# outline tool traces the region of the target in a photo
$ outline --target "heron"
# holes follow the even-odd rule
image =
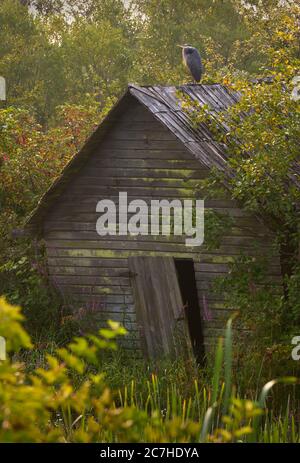
[[[201,57],[199,51],[194,47],[187,45],[177,45],[182,49],[182,53],[183,61],[185,65],[189,70],[195,82],[198,83],[200,82],[203,72],[203,67]]]

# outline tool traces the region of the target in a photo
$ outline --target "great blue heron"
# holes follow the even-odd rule
[[[189,70],[195,82],[200,82],[203,72],[203,67],[201,57],[199,51],[195,48],[191,46],[187,45],[177,45],[182,49],[182,53],[183,61],[185,65]]]

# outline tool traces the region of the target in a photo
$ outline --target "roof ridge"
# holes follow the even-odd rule
[[[130,91],[131,88],[142,89],[147,89],[156,87],[161,88],[174,88],[179,89],[183,87],[188,87],[193,88],[193,87],[197,88],[217,86],[225,88],[227,87],[224,84],[216,82],[210,83],[196,83],[198,84],[190,83],[186,83],[175,85],[152,84],[146,85],[142,85],[130,82],[126,85]]]

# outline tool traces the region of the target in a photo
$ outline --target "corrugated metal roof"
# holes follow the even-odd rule
[[[226,109],[238,101],[238,94],[231,92],[225,87],[219,84],[213,84],[211,85],[185,85],[177,87],[173,86],[168,87],[160,86],[155,86],[141,87],[133,85],[129,85],[129,91],[134,96],[152,112],[154,116],[170,130],[202,164],[209,168],[214,167],[223,170],[228,169],[226,161],[227,158],[225,145],[216,142],[205,124],[201,123],[196,127],[192,118],[182,107],[183,98],[179,98],[179,92],[188,97],[194,102],[202,106],[207,104],[213,114]]]

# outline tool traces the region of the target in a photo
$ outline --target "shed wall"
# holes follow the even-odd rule
[[[205,201],[205,207],[234,217],[235,225],[229,234],[223,237],[221,247],[211,252],[202,248],[193,249],[185,246],[184,237],[142,236],[110,236],[100,237],[96,232],[96,221],[100,214],[96,212],[96,204],[101,198],[117,200],[120,191],[128,191],[128,201],[135,199],[144,199],[150,204],[151,199],[182,199],[194,198],[194,191],[207,177],[209,172],[187,151],[180,141],[138,102],[132,98],[132,105],[112,123],[108,132],[83,169],[75,176],[48,215],[44,223],[44,236],[47,252],[50,278],[63,294],[76,306],[93,311],[100,326],[109,318],[122,322],[133,335],[128,341],[128,346],[135,349],[139,344],[139,331],[136,321],[130,277],[127,260],[130,255],[162,255],[193,258],[195,268],[199,302],[204,320],[204,335],[206,344],[211,344],[221,333],[228,315],[221,298],[215,295],[211,288],[214,278],[227,273],[229,262],[243,251],[248,254],[252,249],[254,240],[260,241],[260,254],[267,253],[272,243],[268,232],[260,222],[246,211],[241,209],[235,201],[215,199]],[[275,257],[270,268],[270,275],[279,281],[279,264]]]

